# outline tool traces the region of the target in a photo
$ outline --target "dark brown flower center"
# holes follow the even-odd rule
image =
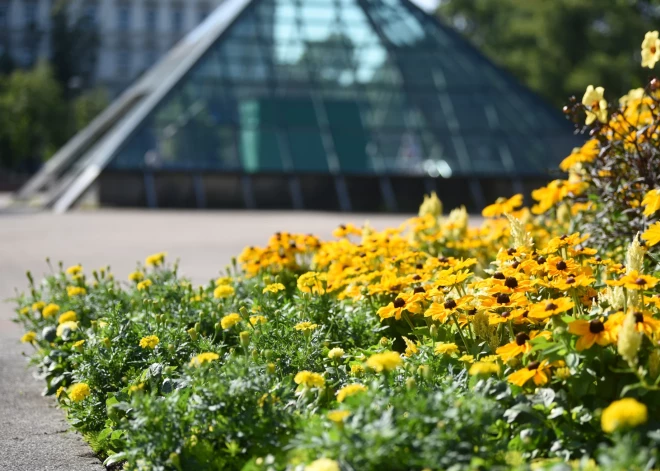
[[[445,309],[452,309],[456,308],[457,304],[453,299],[448,299],[444,304]]]
[[[507,254],[510,256],[514,255],[516,253],[516,249],[514,248],[510,248],[507,250]]]
[[[530,311],[526,310],[522,313],[522,317],[525,318],[529,317],[528,316],[529,312]]]
[[[641,312],[634,312],[633,315],[635,318],[636,323],[642,323],[644,320],[643,313]]]
[[[576,281],[577,280],[573,277],[571,276],[567,278],[566,281],[567,284],[574,284]]]
[[[565,261],[564,260],[560,260],[556,265],[557,270],[562,270],[562,271],[566,269],[567,267],[567,265]]]
[[[546,260],[545,257],[542,256],[537,259],[537,263],[543,265],[541,264],[545,264]]]
[[[423,269],[423,264],[419,263],[417,264],[416,265],[416,269]]]
[[[645,279],[641,278],[637,278],[635,281],[635,284],[639,286],[643,286],[647,283]]]
[[[513,289],[518,287],[518,283],[516,278],[514,277],[507,277],[504,284],[505,284],[506,287]]]
[[[510,315],[511,314],[510,311],[505,311],[501,313],[501,317],[506,318],[508,318]]]
[[[527,369],[531,371],[532,370],[537,370],[539,367],[541,362],[535,361],[528,363]]]
[[[521,332],[516,335],[515,340],[517,345],[519,346],[523,346],[530,338],[528,334],[524,332]]]
[[[438,261],[442,263],[444,263],[448,262],[448,259],[446,257],[442,256],[440,256],[439,258],[438,256]]]
[[[519,261],[515,261],[511,266],[512,266],[512,268],[516,269],[520,266],[520,262]]]
[[[558,308],[558,307],[559,306],[552,302],[548,302],[545,307],[545,311],[552,311]]]
[[[416,287],[415,289],[414,287],[413,293],[417,294],[420,293],[425,293],[425,289],[422,287]]]
[[[500,272],[497,272],[493,274],[493,277],[494,279],[503,280],[505,279],[505,275],[504,274]]]
[[[603,322],[597,319],[595,320],[590,321],[589,325],[589,329],[590,333],[595,334],[602,333],[605,329]]]
[[[393,303],[395,308],[400,308],[404,307],[406,303],[404,299],[400,298],[396,298]]]
[[[497,295],[497,302],[500,304],[508,304],[510,301],[510,297],[506,294],[502,293]]]
[[[416,274],[413,276],[413,280],[418,281],[422,279],[422,277],[420,275]]]

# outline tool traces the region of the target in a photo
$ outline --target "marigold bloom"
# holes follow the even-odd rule
[[[500,366],[498,364],[490,362],[477,362],[472,364],[468,372],[472,376],[484,375],[499,374],[500,370]]]
[[[325,387],[325,379],[321,374],[308,371],[304,370],[297,373],[294,379],[294,383],[310,388],[314,387],[321,388]]]
[[[367,391],[367,387],[363,385],[358,383],[353,383],[355,384],[350,384],[340,389],[337,393],[337,401],[342,402],[348,397]]]
[[[128,275],[128,279],[129,281],[138,282],[143,280],[144,279],[144,275],[145,274],[140,271],[134,271]]]
[[[401,356],[397,353],[392,351],[386,351],[386,352],[374,354],[367,360],[366,365],[377,372],[387,372],[392,371],[402,364]]]
[[[82,272],[82,266],[78,264],[78,265],[71,266],[66,269],[66,273],[72,275],[76,275]]]
[[[327,281],[327,275],[324,273],[311,272],[307,272],[299,277],[297,281],[297,286],[300,291],[304,293],[323,294],[325,293],[324,281]]]
[[[340,359],[345,353],[345,352],[342,348],[336,347],[329,351],[328,356],[329,359]]]
[[[582,100],[582,103],[585,107],[586,118],[585,123],[586,125],[590,125],[597,119],[603,123],[607,122],[607,108],[608,104],[604,97],[604,87],[598,87],[594,88],[591,84],[587,88]]]
[[[41,311],[46,306],[45,302],[41,301],[36,301],[38,302],[33,303],[31,307],[32,310],[35,311]]]
[[[36,341],[37,335],[34,331],[29,331],[22,336],[20,340],[23,343],[33,343]]]
[[[48,318],[52,316],[53,316],[59,312],[60,308],[57,304],[49,303],[51,304],[49,304],[43,308],[42,313],[43,318]]]
[[[280,291],[285,290],[285,286],[281,283],[273,283],[268,285],[264,288],[263,289],[262,293],[266,293],[268,292],[272,293],[276,293]]]
[[[305,471],[341,471],[338,463],[332,459],[324,458],[320,458],[305,467]]]
[[[526,367],[515,372],[509,375],[507,379],[509,382],[522,388],[531,378],[537,386],[545,385],[549,380],[550,365],[547,360],[543,360],[540,362],[536,361],[529,363]]]
[[[78,322],[74,321],[67,321],[58,325],[58,326],[56,330],[56,336],[61,337],[66,329],[73,331],[77,330],[79,326]]]
[[[611,330],[614,326],[609,323],[603,323],[602,319],[595,319],[590,321],[584,320],[576,320],[568,324],[568,331],[573,334],[580,336],[576,344],[576,350],[580,351],[591,348],[596,343],[602,346],[606,346],[612,343],[614,340]]]
[[[619,429],[626,428],[632,428],[647,422],[648,418],[648,411],[646,405],[633,398],[625,398],[612,402],[603,412],[601,418],[601,425],[603,430],[607,433],[611,433]]]
[[[658,31],[650,31],[645,34],[645,36],[641,46],[642,67],[654,68],[655,64],[660,60],[660,40]]]
[[[61,324],[65,322],[72,321],[78,321],[77,317],[76,312],[75,312],[71,310],[60,315],[58,319],[58,324]]]
[[[351,414],[351,412],[347,410],[332,410],[334,411],[329,411],[327,414],[328,419],[337,424],[342,424]]]
[[[255,316],[250,316],[249,320],[251,325],[255,326],[259,324],[265,324],[267,321],[266,317],[262,315],[253,315]]]
[[[239,323],[242,319],[240,315],[237,313],[230,313],[222,318],[220,322],[223,329],[228,329]]]
[[[86,289],[84,287],[74,286],[68,286],[67,289],[67,295],[70,297],[79,296],[83,295],[87,293]]]
[[[458,346],[454,343],[438,343],[435,345],[434,352],[436,354],[442,354],[451,355],[459,352]]]
[[[80,402],[87,398],[91,393],[90,387],[85,383],[79,383],[72,385],[68,392],[69,398],[74,402]]]
[[[145,261],[145,265],[150,266],[158,267],[158,266],[162,265],[166,256],[166,252],[160,252],[146,257]]]
[[[153,349],[158,345],[160,341],[158,337],[155,335],[150,335],[142,338],[139,343],[139,346],[144,349]]]
[[[214,297],[214,298],[219,299],[226,298],[233,295],[235,292],[234,288],[228,285],[220,285],[215,288],[213,293]]]
[[[295,331],[309,332],[308,331],[310,332],[318,328],[318,325],[308,321],[304,321],[299,323],[294,326]]]
[[[197,355],[191,359],[189,366],[200,366],[205,363],[209,363],[219,359],[219,354],[212,352],[206,352]]]
[[[646,241],[649,246],[654,246],[660,243],[660,222],[655,222],[643,233],[641,237]]]

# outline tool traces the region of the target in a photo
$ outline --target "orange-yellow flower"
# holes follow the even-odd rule
[[[574,303],[569,297],[564,297],[560,298],[552,299],[545,301],[543,301],[532,306],[529,313],[529,316],[536,319],[546,319],[552,316],[568,311],[574,307]]]
[[[536,361],[529,363],[526,367],[515,372],[509,375],[507,379],[509,382],[522,388],[531,378],[537,386],[545,385],[549,381],[550,371],[550,365],[547,360],[543,360],[540,362]]]
[[[614,340],[611,330],[615,325],[609,324],[605,324],[602,319],[595,319],[590,321],[582,320],[577,320],[568,324],[568,331],[573,334],[580,336],[576,344],[577,351],[580,351],[591,348],[596,343],[602,346],[606,346],[612,343]]]

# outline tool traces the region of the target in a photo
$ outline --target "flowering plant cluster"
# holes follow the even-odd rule
[[[21,340],[35,347],[34,361],[46,382],[45,394],[55,395],[71,421],[109,465],[121,462],[126,470],[298,470],[313,471],[430,469],[447,470],[597,470],[656,469],[660,455],[660,281],[655,244],[660,242],[656,213],[660,208],[660,189],[652,178],[628,180],[643,168],[629,161],[632,151],[615,137],[616,121],[599,89],[589,88],[582,106],[593,138],[561,164],[572,176],[534,191],[535,206],[525,209],[522,195],[499,199],[484,210],[482,226],[470,227],[463,207],[444,215],[436,195],[427,196],[418,215],[398,227],[378,231],[369,226],[341,225],[327,242],[307,234],[276,233],[264,247],[247,247],[219,278],[197,288],[181,277],[162,252],[151,256],[121,283],[104,268],[86,275],[81,265],[56,269],[39,285],[29,276],[29,291],[17,298],[18,321],[28,330]],[[639,97],[642,109],[652,115],[636,132],[635,151],[653,160],[656,154],[654,84]],[[656,55],[657,32],[645,38],[645,66]],[[625,219],[635,231],[610,234]],[[626,166],[610,166],[612,157]]]

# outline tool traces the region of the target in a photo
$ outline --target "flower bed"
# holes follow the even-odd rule
[[[606,104],[602,90],[589,88],[581,104],[574,100],[565,112],[581,123],[585,112],[591,139],[561,164],[570,176],[535,191],[532,210],[522,207],[523,195],[500,200],[485,209],[483,226],[470,229],[464,208],[442,216],[442,204],[433,194],[422,203],[419,216],[384,232],[348,224],[336,229],[333,240],[323,241],[312,235],[276,233],[264,247],[247,247],[218,279],[196,288],[180,276],[162,253],[151,256],[121,283],[103,268],[86,275],[81,266],[61,267],[37,285],[30,275],[29,291],[17,298],[18,319],[27,329],[22,341],[35,345],[34,361],[46,381],[46,394],[56,395],[70,422],[108,463],[123,463],[128,470],[255,470],[304,469],[308,471],[432,469],[650,469],[658,466],[660,439],[660,302],[654,245],[659,243],[660,192],[654,169],[658,167],[658,84],[652,80],[646,89],[632,90],[615,111]],[[660,50],[657,34],[645,39],[645,60]]]

